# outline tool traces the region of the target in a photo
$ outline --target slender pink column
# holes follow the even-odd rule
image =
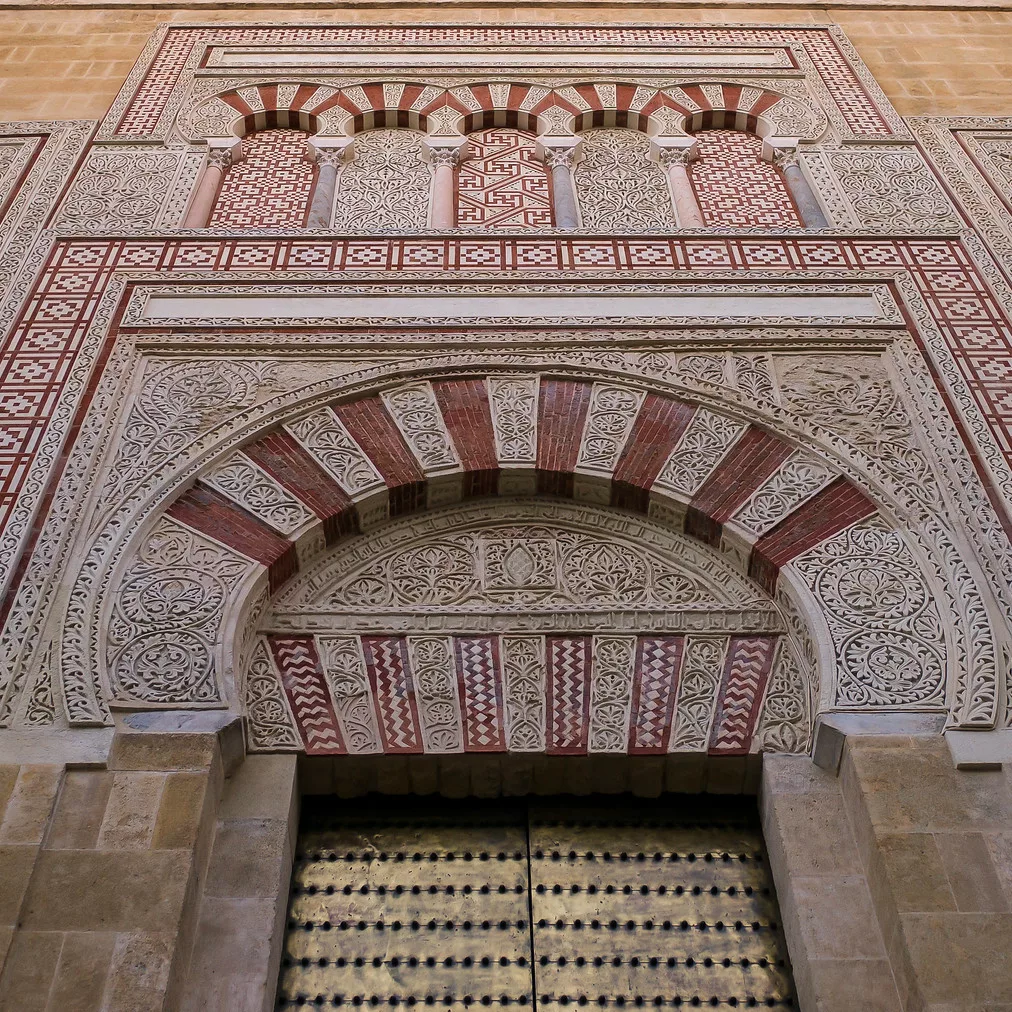
[[[207,227],[225,172],[232,163],[232,148],[218,148],[210,149],[207,161],[193,199],[183,221],[183,228],[202,228]]]
[[[459,160],[459,151],[455,148],[435,148],[430,151],[430,158],[434,169],[430,199],[430,226],[435,229],[451,229],[455,227],[455,187],[454,168]]]
[[[677,225],[682,228],[697,228],[705,225],[688,173],[688,165],[691,160],[690,150],[686,148],[664,148],[659,153],[659,160],[668,175]]]

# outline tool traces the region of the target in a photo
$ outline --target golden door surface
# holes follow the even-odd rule
[[[313,801],[306,806],[298,842],[278,998],[278,1007],[539,1007],[787,1007],[793,1005],[793,988],[757,820],[749,806],[730,803],[702,807],[671,796],[643,805],[615,799],[588,803],[562,798],[523,804],[385,798],[374,802]]]
[[[685,1007],[787,1007],[793,1003],[793,989],[775,901],[756,816],[744,805],[724,804],[702,807],[670,796],[647,805],[533,805],[529,811],[534,973],[537,1003],[544,1008],[559,1005],[644,1008]]]

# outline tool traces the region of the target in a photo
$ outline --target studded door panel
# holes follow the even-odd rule
[[[569,799],[522,805],[432,802],[423,808],[403,799],[391,799],[372,810],[336,801],[312,804],[305,812],[297,849],[278,1007],[430,1008],[593,1006],[597,1008],[790,1007],[793,989],[755,812],[735,804],[687,808],[685,801],[582,803]]]
[[[793,993],[780,931],[778,910],[764,858],[758,826],[744,813],[659,813],[660,802],[651,809],[582,808],[561,813],[556,809],[532,809],[530,825],[534,968],[538,1006],[593,1005],[599,1007],[726,1007],[787,1006]]]
[[[508,1006],[531,1004],[530,940],[526,832],[523,811],[439,814],[440,802],[433,801],[434,813],[397,814],[398,803],[391,801],[392,815],[351,816],[335,803],[331,814],[318,807],[305,814],[297,848],[278,1004],[356,1008]]]

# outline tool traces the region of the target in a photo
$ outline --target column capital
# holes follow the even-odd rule
[[[658,136],[650,139],[651,157],[664,168],[676,165],[687,166],[698,158],[698,144],[693,138],[686,136]]]
[[[792,165],[798,165],[798,138],[768,137],[763,140],[762,149],[762,159],[784,169]]]
[[[455,166],[467,156],[467,139],[462,135],[430,137],[423,138],[422,146],[424,159],[435,167],[446,165]]]
[[[207,158],[207,166],[216,168],[222,172],[226,171],[230,165],[241,159],[241,140],[235,137],[225,138],[207,138],[208,153]]]
[[[571,169],[580,159],[582,143],[581,138],[571,135],[541,135],[536,142],[536,154],[550,169],[559,166]]]
[[[338,167],[345,162],[351,160],[354,155],[354,137],[313,137],[308,142],[309,149],[313,156],[316,164],[321,167],[326,166]]]

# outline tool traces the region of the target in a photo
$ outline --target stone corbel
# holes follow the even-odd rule
[[[698,158],[698,144],[692,137],[685,135],[658,135],[650,138],[651,158],[659,163],[666,171],[677,226],[681,228],[699,228],[705,225],[688,173],[688,165]]]
[[[205,228],[211,215],[224,176],[230,165],[239,160],[241,152],[241,141],[235,137],[209,138],[207,142],[208,153],[205,166],[183,222],[183,228]]]
[[[574,135],[545,135],[539,137],[536,148],[538,157],[547,165],[551,175],[556,226],[561,229],[576,229],[581,225],[572,171],[580,157],[581,139]]]
[[[769,137],[763,140],[762,159],[773,164],[782,172],[786,184],[806,228],[829,228],[825,214],[802,169],[799,157],[797,138]]]
[[[461,135],[448,135],[428,136],[423,141],[423,158],[433,166],[432,186],[430,196],[430,210],[429,217],[430,227],[437,229],[446,229],[455,227],[455,191],[454,168],[467,154],[467,139]]]
[[[330,227],[333,214],[337,174],[339,166],[353,157],[354,138],[345,136],[333,137],[323,137],[317,136],[310,139],[308,143],[309,150],[318,169],[315,189],[307,220],[307,227],[325,229]]]

